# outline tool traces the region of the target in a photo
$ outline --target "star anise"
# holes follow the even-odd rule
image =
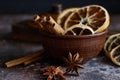
[[[80,58],[80,57],[79,53],[77,53],[73,55],[72,56],[71,52],[69,52],[68,58],[64,58],[65,64],[67,66],[66,73],[67,75],[67,73],[75,71],[77,75],[79,75],[78,68],[84,69],[84,68],[81,64],[81,63],[83,60],[83,58]]]
[[[65,70],[64,72],[61,68],[60,70],[60,67],[51,66],[43,68],[43,73],[44,71],[43,75],[48,76],[47,80],[53,80],[51,79],[58,80],[56,79],[66,80],[64,76]]]

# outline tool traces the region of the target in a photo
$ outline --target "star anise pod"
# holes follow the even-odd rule
[[[53,80],[51,79],[57,80],[58,79],[62,80],[66,80],[64,76],[65,70],[64,72],[61,68],[60,70],[60,67],[50,66],[48,67],[43,68],[43,73],[44,71],[43,75],[48,76],[47,80]]]
[[[73,55],[72,56],[71,52],[69,52],[68,58],[64,58],[65,64],[67,66],[66,73],[67,75],[67,73],[75,71],[77,75],[79,75],[78,68],[84,69],[84,68],[81,64],[81,63],[83,60],[83,58],[80,58],[80,57],[79,53],[77,53]]]

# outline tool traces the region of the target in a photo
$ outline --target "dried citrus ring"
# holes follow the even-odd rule
[[[109,47],[113,45],[110,44],[114,44],[111,42],[115,42],[117,37],[120,36],[120,33],[116,34],[114,34],[110,36],[109,36],[104,45],[104,50],[106,55],[109,57],[109,54],[112,48]]]
[[[66,20],[64,26],[65,30],[66,29],[72,26],[73,25],[77,24],[81,24],[86,25],[92,28],[95,32],[96,33],[102,32],[104,30],[108,27],[110,22],[110,18],[108,13],[106,9],[101,6],[97,5],[91,5],[83,7],[78,10],[77,10],[71,14],[69,16]]]
[[[77,24],[70,27],[71,28],[66,29],[64,34],[67,35],[76,35],[74,36],[79,35],[85,35],[94,34],[94,33],[93,29],[87,26],[81,24]]]
[[[76,10],[80,9],[78,8],[69,8],[64,10],[58,15],[57,19],[57,23],[61,25],[63,28],[64,24],[64,23],[67,18],[70,14]]]
[[[108,48],[108,51],[110,51],[117,46],[120,45],[120,36],[117,36],[111,43]]]
[[[120,66],[120,45],[118,46],[113,49],[112,50],[110,53],[110,58],[113,62],[114,63],[119,66]]]

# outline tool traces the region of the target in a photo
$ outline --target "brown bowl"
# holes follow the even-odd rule
[[[105,40],[107,36],[107,32],[109,31],[106,30],[103,32],[92,35],[83,35],[79,36],[67,35],[62,36],[56,35],[51,34],[47,33],[41,31],[40,34],[41,32],[42,39],[41,41],[44,48],[48,55],[49,55],[53,58],[57,59],[61,59],[64,57],[62,56],[67,56],[70,51],[73,54],[77,52],[79,53],[82,58],[83,56],[83,62],[85,62],[89,60],[94,57],[95,57],[99,54],[103,47]]]

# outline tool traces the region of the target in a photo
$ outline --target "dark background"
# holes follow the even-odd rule
[[[51,9],[52,4],[57,4],[55,3],[59,4],[59,3],[63,5],[63,10],[64,8],[73,7],[79,7],[91,4],[98,4],[104,6],[110,13],[111,14],[120,14],[120,0],[0,0],[0,13],[3,14],[11,14],[15,13],[19,14],[24,13],[22,14],[27,13],[36,13],[48,11]]]

